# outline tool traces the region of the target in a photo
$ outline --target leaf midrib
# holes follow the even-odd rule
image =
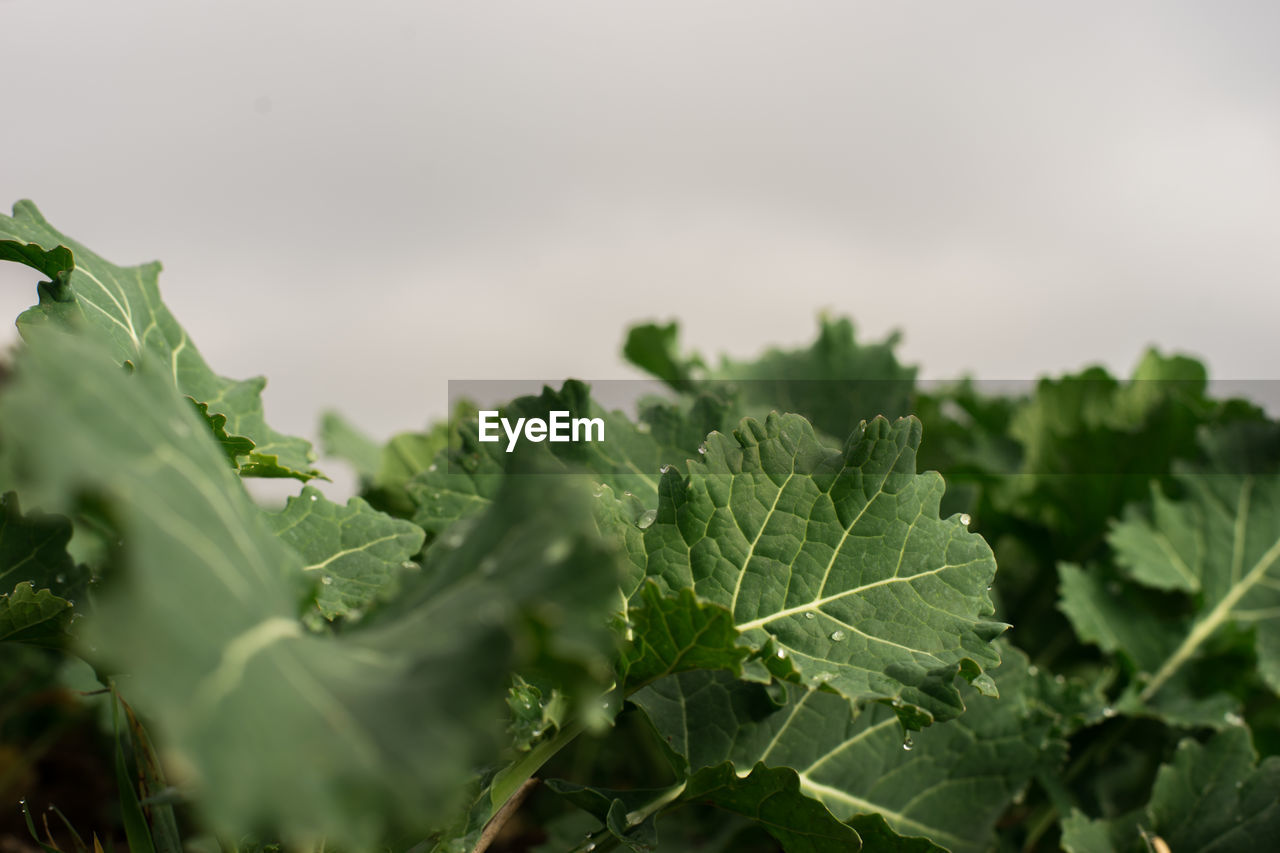
[[[1232,610],[1244,595],[1265,578],[1267,572],[1280,556],[1280,537],[1270,546],[1239,583],[1233,586],[1205,617],[1195,623],[1191,631],[1175,651],[1169,656],[1138,696],[1144,702],[1149,701],[1167,681],[1232,614]],[[1238,515],[1233,546],[1232,562],[1242,564],[1247,519]],[[1245,478],[1239,502],[1247,509],[1249,502],[1248,495],[1252,487],[1253,478]]]

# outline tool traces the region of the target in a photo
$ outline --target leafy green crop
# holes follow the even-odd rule
[[[228,380],[213,372],[159,297],[157,264],[118,268],[60,233],[25,201],[0,220],[0,255],[49,277],[18,323],[23,339],[0,395],[0,681],[0,792],[26,801],[0,827],[29,826],[46,849],[228,850],[297,848],[467,853],[488,851],[724,851],[1259,850],[1280,835],[1280,426],[1249,401],[1214,398],[1198,361],[1149,351],[1126,380],[1095,367],[1016,391],[989,391],[971,378],[927,389],[895,354],[897,338],[861,343],[850,321],[823,319],[813,347],[714,362],[680,349],[676,324],[635,326],[623,353],[670,387],[666,397],[639,400],[633,414],[605,410],[580,380],[505,404],[504,418],[599,417],[605,442],[480,442],[477,409],[462,403],[445,422],[376,443],[334,413],[321,427],[325,451],[356,469],[361,494],[338,504],[306,481],[321,477],[308,442],[273,430],[262,415],[262,379]],[[60,744],[76,743],[108,802],[73,808],[46,780]],[[302,480],[283,507],[259,506],[243,479],[267,476]]]

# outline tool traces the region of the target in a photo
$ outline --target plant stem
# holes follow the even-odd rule
[[[575,722],[558,731],[554,737],[535,746],[528,752],[496,775],[490,787],[491,816],[490,821],[494,819],[504,806],[547,761],[580,734],[583,728],[581,724]]]
[[[483,828],[481,835],[471,853],[483,853],[497,837],[511,816],[516,812],[532,790],[538,783],[537,778],[528,778],[503,804]]]

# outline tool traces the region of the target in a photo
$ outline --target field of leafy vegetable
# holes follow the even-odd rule
[[[449,422],[375,444],[334,414],[322,424],[326,451],[359,471],[362,495],[340,505],[305,483],[321,475],[308,441],[274,431],[262,413],[262,379],[232,380],[216,374],[159,297],[157,264],[119,268],[53,228],[29,202],[0,220],[0,257],[40,271],[39,303],[17,319],[23,340],[0,387],[0,803],[0,848],[7,850],[259,851],[790,851],[1255,851],[1280,837],[1280,425],[1250,401],[1212,398],[1201,363],[1150,350],[1127,380],[1093,368],[1004,394],[967,380],[925,388],[895,356],[895,340],[861,344],[848,321],[824,319],[814,345],[745,362],[703,359],[681,347],[676,325],[639,325],[626,334],[625,357],[670,387],[629,414],[604,411],[577,380],[508,403],[502,414],[535,418],[556,410],[605,419],[604,443],[522,443],[514,453],[477,440],[476,410],[460,405]],[[293,478],[298,488],[282,509],[258,505],[244,477]]]

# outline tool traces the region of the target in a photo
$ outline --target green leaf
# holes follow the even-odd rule
[[[647,426],[635,424],[620,412],[607,412],[591,399],[587,385],[570,379],[558,392],[546,387],[539,396],[524,396],[499,409],[500,415],[513,421],[518,418],[548,418],[552,411],[568,411],[571,418],[598,418],[604,422],[605,441],[550,443],[522,442],[509,454],[505,438],[496,442],[480,442],[476,417],[459,419],[456,431],[461,445],[439,455],[433,464],[411,481],[408,488],[419,508],[413,519],[431,535],[440,533],[457,519],[465,518],[484,507],[506,471],[516,464],[539,471],[539,475],[580,473],[591,482],[608,486],[617,496],[636,496],[645,507],[656,506],[660,468],[685,462],[686,454],[677,448],[663,447],[655,440]]]
[[[250,455],[254,448],[253,441],[244,436],[229,434],[226,430],[227,415],[218,413],[210,414],[208,403],[196,402],[193,398],[187,397],[207,421],[211,431],[223,450],[232,466],[238,468],[240,467],[239,457]]]
[[[667,383],[677,390],[690,389],[693,372],[702,364],[697,356],[681,357],[676,350],[679,333],[678,323],[660,324],[650,323],[636,325],[629,329],[623,349],[623,356],[633,364]]]
[[[936,473],[916,474],[914,461],[922,430],[918,421],[875,419],[854,433],[842,452],[822,446],[807,421],[796,415],[772,416],[763,424],[746,419],[732,438],[713,433],[701,461],[692,463],[687,480],[674,471],[665,475],[657,519],[647,532],[648,572],[670,590],[692,588],[702,600],[728,608],[748,647],[758,650],[772,640],[808,683],[823,683],[854,701],[901,699],[924,711],[918,722],[953,718],[964,709],[953,681],[958,672],[971,680],[1000,659],[991,641],[1005,626],[983,619],[993,612],[987,592],[996,564],[983,538],[969,532],[958,517],[942,520],[937,515],[944,482]]]
[[[54,595],[47,589],[36,591],[30,583],[25,581],[18,584],[11,593],[0,595],[0,642],[24,642],[37,645],[54,646],[61,645],[71,620],[72,606],[70,602]]]
[[[1057,557],[1077,561],[1095,556],[1081,549],[1097,542],[1111,520],[1125,504],[1142,498],[1151,479],[1168,476],[1175,460],[1197,457],[1196,428],[1221,416],[1223,409],[1206,397],[1207,376],[1202,364],[1183,356],[1164,356],[1152,349],[1146,353],[1128,381],[1120,382],[1099,366],[1055,379],[1041,379],[1032,398],[1014,414],[1008,430],[1023,448],[1020,476],[1003,478],[991,497],[1003,511],[1048,527],[1058,544]]]
[[[24,642],[44,646],[61,646],[67,641],[75,600],[84,596],[89,578],[88,570],[74,561],[67,550],[72,533],[71,523],[65,517],[34,511],[23,514],[17,494],[10,492],[0,496],[0,589],[13,589],[7,594],[0,595],[0,641]]]
[[[1168,850],[1208,853],[1241,853],[1269,849],[1280,834],[1280,758],[1270,757],[1258,764],[1247,729],[1233,726],[1217,734],[1204,744],[1189,738],[1181,741],[1171,762],[1159,769],[1147,806],[1139,812],[1112,820],[1091,820],[1077,812],[1064,822],[1063,847],[1073,853],[1107,853],[1111,851],[1139,851],[1148,849],[1143,836],[1162,839]]]
[[[637,851],[652,849],[658,837],[655,819],[663,809],[690,802],[708,803],[728,812],[746,817],[760,824],[790,853],[846,853],[863,849],[858,834],[835,818],[821,803],[800,793],[798,776],[790,769],[774,769],[759,765],[739,777],[730,763],[701,769],[685,781],[667,789],[614,791],[574,785],[558,780],[549,780],[548,787],[602,821],[611,835]],[[927,844],[921,845],[879,847],[875,850],[934,851],[940,849]]]
[[[305,562],[301,571],[319,583],[316,605],[324,619],[353,618],[375,601],[386,599],[393,594],[405,569],[418,569],[410,560],[422,546],[425,534],[415,524],[380,513],[359,497],[352,497],[345,506],[331,502],[317,490],[308,486],[297,496],[288,498],[284,510],[266,515],[273,532],[300,554]]]
[[[630,597],[643,579],[646,560],[641,530],[651,523],[656,511],[658,485],[662,469],[684,464],[694,447],[687,452],[660,439],[676,435],[688,437],[688,423],[678,407],[666,405],[649,409],[661,419],[661,428],[655,429],[647,422],[634,423],[620,412],[605,412],[590,398],[588,386],[570,379],[559,392],[545,387],[541,395],[518,398],[499,411],[504,418],[548,418],[551,411],[568,411],[571,417],[599,418],[605,423],[604,442],[520,444],[509,454],[504,442],[479,442],[475,413],[461,410],[454,416],[456,445],[438,453],[433,463],[410,479],[406,488],[417,508],[411,518],[428,533],[428,548],[454,524],[485,509],[504,477],[577,477],[595,485],[595,514],[599,532],[629,556],[628,571],[622,582],[622,598]]]
[[[426,832],[461,802],[476,766],[498,760],[505,697],[513,671],[549,672],[577,703],[611,675],[608,615],[616,599],[617,557],[597,540],[587,497],[558,478],[532,486],[515,480],[395,603],[338,637],[310,635],[297,622],[302,559],[273,533],[196,412],[173,388],[166,366],[143,357],[130,377],[85,339],[51,340],[34,335],[0,404],[1,464],[31,499],[56,509],[88,491],[110,501],[120,524],[127,562],[85,622],[83,652],[101,667],[126,671],[129,698],[155,724],[158,742],[201,790],[199,806],[208,825],[232,838],[267,825],[291,842],[326,837],[340,847],[369,848],[392,826]]]
[[[1280,476],[1262,469],[1257,473],[1184,473],[1175,478],[1185,497],[1173,502],[1156,489],[1149,517],[1131,511],[1122,522],[1115,524],[1108,538],[1117,562],[1133,582],[1148,588],[1194,591],[1193,617],[1176,622],[1177,644],[1152,667],[1138,697],[1149,702],[1185,665],[1194,660],[1208,641],[1228,626],[1255,629],[1259,670],[1273,690],[1280,691],[1280,513]]]
[[[88,580],[88,571],[73,560],[67,550],[72,534],[72,525],[65,517],[34,511],[23,514],[17,494],[10,492],[0,496],[0,589],[25,580],[35,589],[49,589],[64,598],[81,594]]]
[[[433,464],[438,453],[449,445],[449,422],[436,423],[425,432],[402,432],[395,435],[383,446],[363,434],[339,415],[331,412],[324,415],[321,426],[321,439],[326,453],[352,463],[360,479],[362,494],[374,507],[400,517],[413,516],[415,505],[407,490],[408,484],[415,476],[424,472]],[[455,411],[454,418],[465,418],[474,415],[474,407],[462,403]]]
[[[23,263],[51,278],[39,286],[39,303],[19,316],[18,327],[27,338],[33,328],[51,324],[66,328],[82,326],[97,330],[108,343],[107,358],[114,364],[135,364],[145,352],[167,364],[172,384],[214,415],[226,416],[225,432],[250,440],[255,446],[241,465],[241,472],[248,476],[312,478],[320,475],[310,467],[314,456],[307,441],[275,432],[264,421],[261,395],[266,379],[230,380],[214,374],[160,298],[158,286],[159,262],[132,267],[117,267],[54,229],[30,201],[16,203],[12,218],[0,215],[0,259]]]
[[[853,325],[847,318],[833,319],[820,317],[818,338],[810,348],[792,351],[771,349],[754,361],[741,362],[723,358],[717,368],[706,370],[698,355],[680,356],[677,349],[678,327],[674,323],[661,326],[649,323],[630,329],[623,354],[635,364],[681,391],[716,389],[720,393],[737,399],[749,415],[763,419],[771,411],[802,413],[824,434],[840,437],[848,434],[860,421],[879,415],[894,417],[908,414],[916,369],[899,364],[893,351],[900,340],[896,333],[875,344],[859,344]]]
[[[1177,630],[1169,624],[1168,614],[1157,607],[1148,606],[1149,599],[1140,595],[1130,586],[1126,587],[1117,580],[1106,581],[1101,567],[1086,569],[1063,562],[1059,567],[1061,608],[1071,622],[1077,636],[1082,642],[1091,643],[1108,652],[1120,654],[1127,658],[1135,671],[1151,672],[1176,648],[1179,638]]]
[[[665,597],[656,583],[649,582],[642,587],[636,596],[637,602],[629,614],[633,639],[624,659],[625,682],[630,690],[672,673],[696,669],[724,669],[739,675],[749,650],[737,644],[739,635],[733,624],[732,614],[725,608],[699,601],[690,588]]]
[[[382,447],[374,440],[366,435],[336,412],[325,412],[322,418],[320,429],[321,445],[325,454],[342,459],[351,464],[362,481],[372,480],[379,472],[382,460]]]
[[[893,351],[901,339],[896,332],[877,344],[859,344],[853,325],[847,318],[832,319],[821,317],[818,338],[810,349],[792,351],[770,350],[754,362],[723,361],[712,377],[737,385],[747,406],[758,406],[763,413],[771,410],[804,414],[821,432],[839,439],[854,430],[859,422],[878,416],[894,418],[908,414],[917,369],[899,364]]]
[[[520,751],[527,751],[541,738],[564,727],[566,723],[569,710],[569,704],[564,694],[553,685],[545,681],[539,686],[516,674],[506,700],[510,714],[509,730],[512,736],[513,746]]]
[[[985,697],[965,687],[969,708],[960,719],[906,736],[895,708],[877,704],[856,715],[845,700],[824,690],[785,683],[785,702],[778,707],[763,687],[738,681],[723,672],[690,672],[668,677],[636,693],[632,700],[643,709],[675,754],[686,760],[691,773],[729,761],[738,773],[761,764],[797,772],[800,793],[824,803],[838,819],[875,830],[870,816],[880,816],[897,835],[921,836],[956,853],[987,850],[996,821],[1036,771],[1055,770],[1066,751],[1057,737],[1058,715],[1041,704],[1043,689],[1030,674],[1025,655],[1007,649],[1004,664],[993,673],[1002,698]]]

